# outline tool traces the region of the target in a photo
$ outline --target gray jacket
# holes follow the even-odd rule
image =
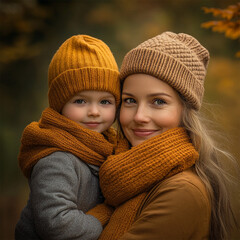
[[[64,152],[56,152],[39,160],[34,167],[29,181],[30,191],[29,199],[27,205],[23,210],[19,221],[16,226],[15,235],[15,240],[25,240],[44,239],[48,240],[55,239],[59,240],[64,239],[72,240],[73,239],[90,240],[97,239],[101,233],[102,229],[101,223],[97,219],[91,215],[85,215],[87,211],[103,201],[99,186],[98,173],[99,168],[95,166],[86,164],[70,153]]]

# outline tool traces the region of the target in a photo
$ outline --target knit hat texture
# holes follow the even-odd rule
[[[198,110],[200,109],[204,93],[204,80],[206,75],[208,63],[210,58],[208,50],[201,45],[195,38],[187,34],[183,33],[176,34],[171,32],[165,32],[144,42],[126,54],[121,67],[120,76],[121,82],[128,76],[132,74],[142,73],[151,75],[167,83],[177,91],[194,109]]]
[[[108,46],[102,41],[93,37],[85,35],[75,35],[68,39],[62,44],[53,57],[49,66],[48,75],[48,82],[49,90],[48,92],[49,106],[58,112],[60,112],[67,101],[78,92],[88,90],[104,91],[112,93],[114,96],[118,105],[120,101],[120,83],[118,66],[112,53]]]

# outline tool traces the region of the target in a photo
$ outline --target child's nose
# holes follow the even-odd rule
[[[97,104],[91,104],[89,107],[88,112],[88,116],[99,116],[100,114]]]

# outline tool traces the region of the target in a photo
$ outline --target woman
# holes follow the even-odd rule
[[[209,53],[196,39],[189,35],[166,32],[144,42],[127,54],[123,61],[120,73],[122,84],[122,103],[120,113],[120,123],[124,134],[130,144],[131,149],[115,156],[111,156],[100,168],[100,184],[107,203],[116,208],[102,234],[99,239],[141,240],[146,239],[226,239],[233,222],[233,215],[225,183],[226,177],[219,163],[220,157],[226,153],[218,148],[205,127],[199,113],[204,92],[204,81],[209,60]]]

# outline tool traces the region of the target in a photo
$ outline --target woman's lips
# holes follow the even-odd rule
[[[156,132],[158,130],[144,129],[133,129],[133,133],[137,136],[140,137],[144,137],[149,136]]]

